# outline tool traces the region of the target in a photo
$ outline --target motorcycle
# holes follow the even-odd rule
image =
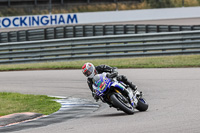
[[[117,110],[121,110],[128,114],[134,114],[135,109],[139,110],[140,111],[146,111],[148,108],[148,104],[141,94],[143,93],[136,90],[134,93],[133,90],[128,86],[122,82],[117,80],[115,76],[115,78],[108,78],[107,73],[101,73],[103,74],[98,74],[94,76],[93,81],[94,95],[98,97],[102,102],[106,103],[111,107],[113,107],[117,109]]]

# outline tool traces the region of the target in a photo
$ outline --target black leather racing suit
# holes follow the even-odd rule
[[[133,84],[131,83],[133,82],[128,81],[126,77],[124,75],[120,75],[118,76],[117,68],[108,66],[106,65],[100,65],[95,67],[98,74],[100,74],[104,72],[110,73],[111,78],[112,77],[116,77],[117,75],[117,80],[120,81],[121,81],[128,85],[134,90],[135,90],[137,89],[135,85]],[[92,92],[93,92],[93,86],[92,88],[93,81],[92,83],[92,78],[88,78],[87,81],[89,87]]]

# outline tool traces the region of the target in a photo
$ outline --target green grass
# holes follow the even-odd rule
[[[0,93],[0,116],[2,116],[14,113],[29,112],[41,113],[42,114],[47,115],[57,111],[61,106],[60,104],[52,100],[56,99],[54,98],[43,95],[31,95],[15,93],[1,92]]]
[[[95,66],[97,65],[106,64],[114,67],[123,68],[175,68],[194,67],[200,67],[200,55],[180,55],[178,56],[166,56],[148,57],[128,58],[107,59],[85,60],[77,61],[56,62],[36,63],[22,64],[4,65],[0,65],[0,71],[4,71],[23,70],[43,70],[62,69],[81,69],[82,65],[86,62],[90,62],[94,64]]]

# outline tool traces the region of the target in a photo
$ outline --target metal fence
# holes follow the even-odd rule
[[[85,37],[73,38],[57,39],[53,40],[31,41],[22,42],[4,43],[0,43],[0,64],[17,63],[39,62],[56,61],[66,61],[86,59],[107,58],[131,57],[142,56],[151,56],[186,54],[200,54],[200,31],[183,31],[179,32],[160,33],[138,34],[116,35],[103,36]]]
[[[54,1],[50,0],[0,0],[0,6],[8,6],[8,7],[12,6],[16,6],[23,5],[24,7],[27,6],[32,6],[45,5],[47,7],[51,5],[53,6],[56,5],[63,6],[63,4],[73,5],[74,4],[80,5],[87,4],[96,3],[94,4],[105,3],[110,3],[127,2],[131,3],[136,2],[140,2],[140,0],[52,0]]]
[[[136,34],[166,32],[183,31],[200,30],[200,25],[187,26],[181,25],[78,25],[74,26],[56,27],[52,28],[38,29],[27,30],[19,31],[4,32],[0,32],[0,43],[13,42],[33,41],[40,40],[58,39],[63,38],[85,37],[94,36],[114,35],[129,34]]]

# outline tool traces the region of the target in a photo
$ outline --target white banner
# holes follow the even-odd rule
[[[62,14],[42,15],[26,16],[6,17],[0,17],[0,29],[3,28],[8,28],[27,27],[42,26],[57,25],[78,24],[88,24],[112,22],[117,22],[136,21],[149,20],[170,19],[187,18],[191,18],[200,17],[200,7],[185,7],[183,8],[175,8],[155,9],[134,10],[123,11],[119,11],[99,12],[77,13],[73,14]]]
[[[0,17],[0,28],[4,28],[23,27],[29,27],[40,26],[55,25],[72,24],[76,24],[78,23],[78,19],[76,14],[54,14],[50,15],[43,15],[25,16],[7,17]]]

